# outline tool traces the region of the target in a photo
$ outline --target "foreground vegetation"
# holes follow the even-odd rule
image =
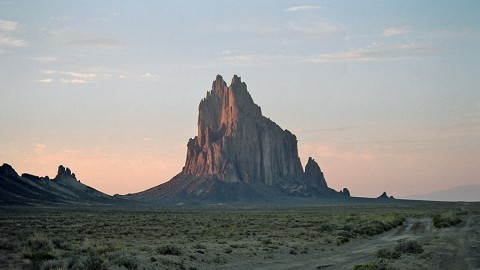
[[[367,238],[383,233],[403,224],[408,217],[436,217],[444,212],[444,207],[432,211],[431,206],[379,205],[345,206],[271,207],[243,207],[209,206],[192,208],[183,206],[155,208],[135,208],[101,207],[76,208],[6,207],[0,208],[0,269],[204,269],[219,268],[233,261],[253,259],[266,260],[278,255],[295,257],[304,254],[315,254],[327,250],[331,250],[360,238]],[[422,248],[418,243],[405,240],[392,250],[379,250],[377,256],[384,259],[395,259],[406,253],[422,253]],[[371,269],[359,264],[356,269]],[[458,206],[454,205],[452,211],[458,211]]]

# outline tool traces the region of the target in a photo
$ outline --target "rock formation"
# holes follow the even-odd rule
[[[180,173],[171,180],[163,184],[140,193],[128,195],[127,197],[142,200],[160,200],[176,198],[205,198],[213,200],[230,199],[243,199],[253,197],[261,197],[276,196],[279,192],[286,195],[310,196],[339,194],[329,188],[318,164],[310,157],[304,172],[298,155],[297,138],[289,130],[284,130],[268,118],[262,115],[261,108],[255,103],[247,90],[247,86],[238,76],[234,76],[229,87],[219,74],[212,83],[212,88],[200,102],[198,120],[198,135],[188,141],[185,165]]]
[[[62,181],[60,180],[69,181],[74,180],[78,181],[74,173],[72,173],[70,169],[65,167],[62,165],[61,164],[58,168],[57,174],[55,178],[52,180],[57,181]]]
[[[350,192],[347,188],[343,188],[342,192],[341,190],[340,192],[345,196],[350,197]]]
[[[388,196],[386,192],[384,192],[378,197],[376,198],[379,199],[396,199],[392,196]]]
[[[311,187],[320,190],[326,190],[328,187],[326,181],[322,172],[318,164],[310,157],[305,167],[305,176],[306,184]]]
[[[283,130],[276,124],[262,115],[260,107],[254,103],[248,91],[245,83],[241,81],[240,77],[234,76],[230,86],[227,86],[219,74],[212,85],[212,89],[200,103],[198,121],[198,135],[194,138],[189,140],[187,147],[187,157],[183,173],[189,175],[205,177],[214,177],[229,183],[239,182],[248,183],[256,183],[261,182],[268,185],[273,185],[291,179],[301,179],[303,172],[298,154],[296,137],[287,130]]]

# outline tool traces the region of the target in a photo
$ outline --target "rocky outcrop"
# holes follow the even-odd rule
[[[70,169],[65,167],[62,165],[61,164],[58,168],[57,174],[54,180],[66,179],[71,178],[77,180],[75,174],[71,172],[71,170]]]
[[[291,132],[282,129],[272,121],[262,115],[261,108],[253,102],[246,85],[236,74],[232,80],[230,86],[226,84],[221,76],[217,75],[216,79],[213,83],[212,89],[200,103],[198,121],[198,135],[189,141],[187,145],[187,156],[183,174],[201,177],[215,178],[230,183],[240,182],[247,183],[262,183],[268,185],[274,185],[294,179],[301,180],[303,172],[297,149],[297,139]]]
[[[185,165],[180,173],[169,181],[165,183],[140,193],[127,195],[126,197],[144,201],[153,201],[162,202],[167,201],[184,202],[191,199],[205,201],[230,201],[279,198],[283,196],[307,196],[314,197],[340,195],[328,187],[323,174],[316,162],[310,157],[304,172],[298,153],[296,136],[289,131],[282,128],[268,118],[262,115],[261,108],[254,102],[247,89],[247,85],[236,75],[232,78],[230,86],[218,75],[212,84],[212,88],[200,102],[196,136],[188,141]]]
[[[315,161],[314,159],[310,157],[305,167],[305,178],[307,186],[319,190],[326,190],[328,187],[326,181],[322,172],[319,166]]]
[[[0,175],[9,176],[19,177],[16,171],[14,170],[12,166],[6,163],[5,163],[1,166],[0,167]]]
[[[388,196],[386,192],[384,192],[378,197],[376,198],[379,199],[396,199],[392,196]]]
[[[347,196],[345,197],[350,197],[351,195],[350,196],[350,192],[347,188],[343,188],[343,189],[344,190],[340,191],[342,195]]]

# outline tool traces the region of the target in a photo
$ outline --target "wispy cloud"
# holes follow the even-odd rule
[[[383,33],[381,34],[385,37],[390,37],[407,34],[407,33],[411,32],[412,28],[407,26],[402,26],[404,27],[392,27],[384,29]]]
[[[52,70],[43,70],[42,73],[50,75],[66,75],[71,77],[87,79],[95,78],[99,75],[92,73],[84,73],[68,71]]]
[[[26,46],[26,42],[23,40],[12,36],[6,35],[4,35],[0,33],[0,46],[13,47],[22,47]]]
[[[15,31],[18,27],[18,22],[13,21],[1,20],[0,21],[0,30],[8,32]]]
[[[304,62],[317,62],[321,63],[326,62],[361,61],[375,61],[398,60],[407,60],[416,59],[434,52],[435,48],[427,46],[415,44],[408,44],[393,46],[383,46],[374,43],[364,48],[354,49],[347,51],[327,54],[313,55],[305,58]]]
[[[302,6],[295,6],[287,8],[283,11],[289,12],[306,11],[313,10],[317,10],[322,8],[320,6],[308,5],[304,5]]]
[[[73,71],[51,70],[42,70],[41,73],[47,75],[57,77],[56,79],[52,78],[37,80],[37,82],[44,83],[51,83],[56,81],[61,83],[76,84],[94,83],[99,76],[98,74],[94,73],[85,73]]]
[[[59,82],[63,83],[74,84],[83,84],[96,82],[91,80],[77,79],[59,79]]]
[[[415,44],[407,44],[392,46],[386,46],[373,43],[364,48],[352,49],[347,51],[341,52],[323,54],[306,56],[298,55],[287,55],[279,54],[275,55],[261,54],[227,54],[222,57],[222,61],[228,61],[245,64],[260,64],[273,61],[293,61],[319,63],[336,62],[357,61],[361,62],[376,61],[393,61],[418,59],[431,54],[435,53],[437,49],[434,47]]]
[[[8,50],[5,50],[1,48],[2,47],[11,48],[15,48],[22,47],[26,46],[26,41],[22,39],[15,37],[12,32],[15,32],[18,28],[18,22],[12,21],[0,20],[0,50],[0,54],[4,54],[8,52]]]
[[[53,83],[55,82],[73,84],[81,84],[94,83],[98,81],[103,81],[115,79],[129,79],[145,81],[160,78],[160,75],[155,73],[149,72],[139,73],[133,72],[117,71],[113,71],[108,69],[104,67],[82,67],[74,71],[70,70],[59,70],[45,69],[40,71],[41,74],[47,77],[47,78],[37,80],[37,82],[42,83]]]
[[[37,82],[42,83],[50,83],[54,81],[53,79],[49,78],[45,79],[41,79],[37,80]]]
[[[146,73],[141,74],[138,76],[142,79],[154,79],[159,77],[159,75],[157,74],[152,73],[148,72]]]

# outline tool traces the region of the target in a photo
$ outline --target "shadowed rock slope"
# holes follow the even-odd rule
[[[173,201],[180,202],[193,200],[212,201],[273,200],[290,196],[307,197],[343,196],[328,187],[323,174],[315,161],[310,157],[304,172],[298,153],[296,136],[262,115],[261,108],[255,103],[247,90],[247,86],[238,76],[234,76],[229,87],[219,74],[212,85],[212,89],[200,103],[198,119],[198,135],[188,141],[186,162],[181,172],[168,182],[139,193],[127,195],[127,198],[151,202]]]
[[[47,203],[58,204],[81,203],[105,204],[122,203],[127,203],[125,199],[110,196],[86,185],[82,184],[70,170],[61,165],[59,166],[57,176],[51,180],[48,176],[41,177],[25,173],[20,176],[9,164],[3,164],[0,168],[0,205],[19,204],[43,204]]]

